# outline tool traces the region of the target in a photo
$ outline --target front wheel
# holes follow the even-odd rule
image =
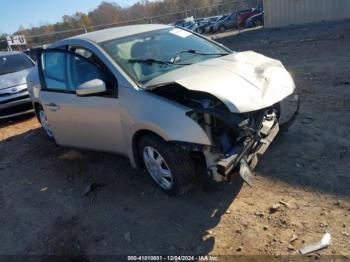
[[[223,25],[222,24],[219,28],[219,32],[222,33],[226,31],[226,27]]]
[[[179,195],[185,193],[190,188],[195,176],[195,172],[189,152],[185,151],[170,143],[165,142],[159,137],[152,135],[146,135],[141,139],[139,148],[143,161],[148,172],[156,184],[169,195]]]
[[[53,133],[52,131],[49,123],[43,108],[42,106],[38,106],[38,108],[36,110],[37,116],[40,123],[47,136],[51,139],[54,139]]]
[[[262,21],[258,19],[257,21],[256,19],[255,26],[262,26]]]

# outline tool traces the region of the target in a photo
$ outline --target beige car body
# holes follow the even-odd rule
[[[185,106],[141,89],[98,44],[109,39],[117,38],[172,27],[164,25],[138,25],[98,31],[63,40],[53,44],[48,48],[59,48],[73,46],[77,46],[88,50],[97,56],[113,74],[118,82],[118,97],[114,98],[98,96],[80,97],[74,94],[59,93],[42,90],[36,69],[27,78],[29,92],[35,109],[41,104],[44,109],[58,145],[75,147],[121,154],[129,158],[134,169],[139,167],[141,162],[137,152],[138,139],[145,133],[152,133],[156,134],[166,141],[179,142],[183,145],[202,146],[204,151],[213,144],[210,137],[202,127],[185,114],[191,109]],[[210,59],[167,73],[149,81],[143,86],[150,89],[157,88],[170,83],[177,83],[190,90],[205,91],[219,98],[234,113],[249,112],[270,106],[283,99],[293,93],[295,87],[292,79],[280,62],[252,52],[234,53],[224,57]],[[208,152],[206,154],[207,167],[219,160],[219,156]],[[216,180],[221,180],[222,176],[213,174]]]

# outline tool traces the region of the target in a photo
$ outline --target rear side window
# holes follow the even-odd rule
[[[6,55],[0,56],[0,75],[3,75],[16,72],[19,71],[30,68],[34,66],[34,64],[26,55],[22,54],[12,54],[10,55]]]

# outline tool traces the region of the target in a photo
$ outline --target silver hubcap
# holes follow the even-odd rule
[[[170,170],[166,162],[162,156],[155,149],[150,146],[148,146],[144,148],[143,153],[144,162],[148,171],[156,183],[162,188],[166,190],[169,190],[172,186],[173,182],[173,178]]]
[[[53,134],[50,127],[49,123],[47,119],[44,111],[42,110],[40,110],[39,113],[40,122],[41,122],[43,128],[48,136],[51,138],[53,137]]]

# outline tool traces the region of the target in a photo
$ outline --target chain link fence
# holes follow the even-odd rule
[[[19,50],[49,44],[59,40],[78,35],[99,30],[128,25],[151,23],[170,24],[176,21],[191,17],[195,19],[223,15],[245,9],[253,8],[261,4],[262,0],[235,0],[229,2],[192,9],[184,10],[165,14],[151,17],[138,18],[133,20],[121,21],[117,23],[109,24],[97,25],[86,27],[75,28],[67,30],[35,35],[26,35],[27,44],[24,48],[19,46],[11,48],[14,50]],[[7,45],[6,40],[0,40],[0,49],[8,46]]]

